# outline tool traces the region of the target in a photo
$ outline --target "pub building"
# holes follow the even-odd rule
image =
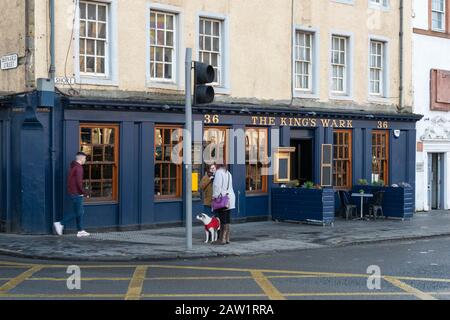
[[[184,108],[182,104],[78,98],[56,95],[54,109],[43,107],[38,93],[24,94],[0,99],[0,139],[3,145],[0,150],[1,232],[36,234],[52,234],[52,222],[73,210],[66,191],[67,171],[76,153],[81,150],[89,156],[84,167],[84,185],[90,196],[85,205],[85,227],[90,230],[133,230],[145,227],[180,225],[184,222],[183,189],[183,164],[173,159],[181,142],[184,123]],[[195,129],[203,139],[193,144],[194,155],[193,180],[196,184],[205,171],[205,163],[222,159],[229,164],[237,200],[232,216],[235,222],[271,220],[271,190],[289,180],[310,181],[335,190],[350,189],[361,179],[369,181],[382,180],[388,185],[405,182],[415,186],[416,122],[422,117],[411,113],[382,114],[359,111],[316,110],[283,106],[230,105],[217,103],[194,108]],[[193,216],[204,210],[198,188],[193,186]],[[323,151],[325,146],[332,147],[332,170],[325,162]],[[51,133],[51,112],[54,112],[55,133],[53,141]],[[245,142],[236,139],[233,132],[245,132]],[[52,185],[52,161],[55,166],[54,189]],[[203,152],[211,143],[217,146]],[[236,161],[245,154],[245,161]],[[330,172],[330,178],[325,177],[324,172]]]

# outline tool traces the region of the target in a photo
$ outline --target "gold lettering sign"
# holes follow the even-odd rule
[[[305,117],[280,117],[258,116],[251,116],[250,121],[251,125],[258,126],[284,126],[304,128],[317,128],[315,127],[334,128],[349,129],[354,127],[353,124],[353,120],[335,119],[321,119]],[[220,121],[219,115],[204,114],[204,124],[218,124],[222,121]],[[379,129],[389,129],[389,121],[377,121],[376,128]]]

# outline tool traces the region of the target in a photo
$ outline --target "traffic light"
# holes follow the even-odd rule
[[[211,103],[214,99],[215,92],[213,87],[205,84],[213,83],[215,76],[215,72],[214,68],[210,65],[205,64],[200,62],[194,62],[194,77],[195,81],[194,88],[194,105],[200,104],[204,104]]]

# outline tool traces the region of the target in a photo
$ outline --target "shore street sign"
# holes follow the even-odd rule
[[[1,57],[0,61],[1,63],[1,70],[3,70],[14,69],[18,67],[18,55],[16,54],[10,54],[12,55],[8,55]]]

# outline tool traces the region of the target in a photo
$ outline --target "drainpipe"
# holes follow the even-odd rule
[[[404,51],[403,53],[404,46],[404,1],[400,0],[400,20],[399,43],[399,103],[398,112],[402,112],[404,108]]]
[[[56,142],[55,132],[56,128],[55,123],[55,108],[54,104],[52,109],[51,107],[51,136],[50,153],[52,164],[52,221],[56,221],[56,190],[55,186],[56,168],[56,152],[55,148]],[[49,71],[49,78],[51,83],[53,83],[53,90],[54,92],[55,66],[55,4],[54,0],[49,0],[50,22],[50,55],[51,59]]]

